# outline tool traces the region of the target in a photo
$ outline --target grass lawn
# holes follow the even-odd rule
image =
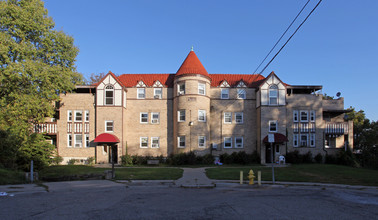
[[[25,175],[24,172],[0,168],[0,185],[17,184],[21,184],[26,183]]]
[[[133,168],[116,168],[115,171],[117,180],[174,180],[178,179],[182,176],[183,170],[176,168],[149,168],[147,167],[137,168],[131,167]],[[103,174],[105,170],[112,170],[108,168],[97,168],[89,166],[79,165],[62,165],[60,166],[50,166],[39,172],[40,179],[44,179],[48,180],[51,179],[62,179],[56,181],[68,180],[72,176],[88,175],[92,174],[94,175],[99,174]]]
[[[275,180],[278,181],[301,182],[314,182],[325,183],[342,184],[355,185],[378,186],[378,170],[367,169],[363,168],[355,168],[346,166],[325,164],[301,164],[299,165],[292,165],[288,167],[279,168],[275,167]],[[262,181],[272,181],[271,167],[261,166],[245,166],[238,168],[221,167],[217,168],[210,168],[206,170],[207,176],[212,179],[227,180],[239,180],[240,176],[240,171],[244,171],[244,179],[247,180],[247,176],[250,169],[253,169],[257,181],[257,171],[262,171]]]

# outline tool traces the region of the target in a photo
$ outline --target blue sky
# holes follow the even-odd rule
[[[303,6],[308,0],[251,0],[241,1],[203,0],[186,1],[180,0],[162,1],[150,0],[129,1],[115,0],[100,1],[92,0],[67,0],[63,1],[45,0],[45,5],[56,24],[56,28],[74,37],[76,46],[81,50],[77,58],[77,70],[88,78],[90,74],[111,71],[118,75],[125,73],[175,73],[189,52],[192,44],[197,55],[209,73],[252,74],[256,68]],[[374,121],[378,120],[377,88],[378,74],[378,1],[374,0],[351,1],[339,0],[324,0],[274,61],[262,74],[266,77],[272,70],[285,82],[292,85],[323,85],[323,93],[333,96],[339,91],[345,99],[345,108],[352,106],[359,110],[364,110],[368,118]],[[299,20],[301,22],[318,1],[311,0]],[[269,60],[300,23],[296,22],[286,37],[270,57]]]

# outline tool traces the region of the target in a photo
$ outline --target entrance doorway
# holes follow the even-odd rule
[[[111,163],[112,163],[112,157],[114,152],[114,162],[114,163],[118,163],[118,152],[117,148],[118,149],[117,145],[113,147],[112,146],[108,146],[109,150],[108,153],[109,151],[108,156],[108,162]],[[114,151],[113,150],[114,148]]]
[[[265,159],[266,163],[272,163],[272,149],[271,144],[265,144],[266,153],[265,156],[266,158]],[[279,144],[273,143],[272,142],[273,150],[274,150],[273,155],[273,162],[275,162],[276,158],[275,159],[276,155],[276,154],[280,154],[280,148]]]

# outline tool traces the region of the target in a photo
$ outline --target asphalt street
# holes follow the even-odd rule
[[[214,188],[184,188],[169,184],[155,183],[139,185],[124,183],[117,183],[110,181],[85,181],[50,183],[46,183],[45,190],[15,193],[14,196],[0,196],[0,219],[377,219],[378,213],[378,189],[353,189],[329,188],[317,186],[305,186],[265,185],[261,187],[235,184],[219,184]]]

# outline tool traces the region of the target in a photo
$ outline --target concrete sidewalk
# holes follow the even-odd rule
[[[206,175],[206,169],[208,168],[183,168],[184,172],[183,173],[183,177],[175,181],[175,185],[180,187],[191,188],[211,188],[215,187],[215,185],[212,180],[209,179]]]

